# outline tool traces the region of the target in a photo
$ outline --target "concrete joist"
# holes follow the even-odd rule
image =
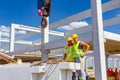
[[[41,29],[39,28],[32,27],[23,25],[15,24],[14,25],[15,29],[28,31],[36,33],[41,33]],[[64,33],[56,31],[54,31],[50,30],[49,33],[50,35],[59,36],[64,36]]]
[[[65,32],[65,36],[67,36],[74,33],[79,33],[77,32],[81,33],[85,32],[92,31],[92,29],[91,25],[87,25],[89,26],[85,26],[71,31],[67,31]],[[116,17],[108,20],[105,20],[103,23],[104,27],[113,25],[118,24],[120,24],[120,17]],[[112,32],[111,34],[113,34]],[[119,36],[119,35],[118,34],[118,36]],[[107,37],[107,36],[106,35],[106,37]]]
[[[66,42],[67,38],[65,38],[63,39],[57,40],[53,42],[46,43],[45,45],[45,49],[47,50],[51,50],[60,48],[64,48],[64,46],[68,43]],[[114,39],[112,40],[116,39],[115,44],[119,44],[117,41],[117,37],[119,37],[120,37],[118,34],[114,34],[113,32],[114,35],[108,37],[108,36],[105,35],[111,35],[112,33],[104,31],[104,39],[106,40],[105,45],[108,46],[113,46],[109,44],[112,43],[110,40]],[[12,55],[13,54],[17,54],[21,53],[21,54],[28,51],[29,48],[29,52],[32,51],[36,51],[41,49],[41,45],[37,45],[33,46],[24,48],[21,50],[19,50],[14,52],[8,53]],[[80,38],[79,38],[81,41],[90,42],[92,41],[92,32],[87,32],[89,33],[85,33],[81,34]],[[107,49],[107,47],[106,46],[106,49],[107,51],[111,49]],[[114,52],[113,48],[112,51]],[[120,47],[116,48],[117,49]],[[116,37],[114,37],[115,35]]]
[[[66,45],[67,45],[67,41],[66,43],[67,38],[66,38],[52,42],[46,44],[45,47],[46,50],[51,50],[55,49],[62,48]],[[86,33],[88,34],[83,34],[78,38],[82,41],[83,41],[87,42],[92,41],[92,34],[90,33]],[[53,44],[54,44],[54,45],[53,46]]]
[[[104,37],[108,39],[111,39],[115,41],[120,41],[120,35],[118,34],[112,33],[105,31],[104,33]],[[109,34],[109,35],[108,36],[108,34]]]
[[[105,20],[103,23],[104,27],[107,26],[115,25],[116,24],[120,24],[120,16],[116,17],[108,20]]]
[[[30,41],[18,40],[19,41],[15,41],[15,43],[20,44],[31,45],[32,43],[32,41]],[[9,40],[10,39],[2,38],[1,38],[0,42],[5,42],[6,43],[7,42],[8,44]]]

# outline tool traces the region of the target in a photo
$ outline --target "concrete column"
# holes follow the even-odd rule
[[[16,25],[12,24],[11,23],[10,32],[10,39],[9,48],[9,52],[10,52],[14,51],[14,47],[15,35],[15,30],[14,26]]]
[[[108,65],[108,56],[110,55],[106,54],[106,70],[107,70],[109,66]]]
[[[114,68],[118,68],[118,59],[114,59]]]
[[[118,69],[120,66],[120,62],[119,64],[120,60],[118,58]]]
[[[2,49],[1,46],[1,38],[2,32],[0,30],[0,49]]]
[[[108,68],[111,68],[112,66],[112,58],[108,58]]]
[[[93,71],[95,71],[95,69],[94,58],[91,58],[92,60]]]
[[[119,68],[119,60],[118,58],[116,64],[117,62],[117,68]]]
[[[86,69],[87,71],[88,63],[89,57],[88,59],[88,56],[85,62],[86,62]]]
[[[113,62],[113,58],[109,58],[110,62],[110,67],[109,65],[110,68],[114,68]]]
[[[48,21],[47,25],[48,24],[46,28],[42,28],[41,31],[41,41],[42,45],[41,43],[41,49],[42,61],[48,61],[48,55],[45,51],[44,46],[45,48],[45,43],[49,42],[49,18],[47,16],[47,23]]]
[[[112,58],[111,64],[112,66],[110,67],[114,68],[114,59]]]
[[[116,68],[116,61],[117,60],[113,59],[113,63],[111,64],[113,64],[113,68]]]
[[[107,80],[106,69],[106,61],[105,54],[104,43],[103,28],[103,24],[102,13],[102,9],[101,0],[91,0],[91,7],[92,21],[93,36],[93,45],[94,51],[95,55],[94,53],[95,68],[95,76],[96,80]]]

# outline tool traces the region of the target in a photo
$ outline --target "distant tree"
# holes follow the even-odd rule
[[[93,68],[94,67],[90,66],[86,68],[89,70],[93,70]]]

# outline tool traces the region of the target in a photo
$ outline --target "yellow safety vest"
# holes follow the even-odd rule
[[[75,58],[73,56],[73,46],[65,46],[66,57],[65,60],[68,61],[74,62],[75,60]]]
[[[74,51],[73,57],[76,58],[80,57],[85,55],[83,51],[83,49],[79,49],[80,41],[78,41],[78,42],[73,44],[73,53]]]

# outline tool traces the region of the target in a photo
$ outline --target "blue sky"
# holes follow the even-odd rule
[[[37,11],[37,0],[1,0],[0,5],[0,25],[10,26],[11,23],[21,24],[30,26],[37,27],[40,25],[41,17],[38,16]],[[90,8],[90,0],[52,0],[51,12],[50,17],[50,23],[52,23],[56,21],[60,20],[73,15],[82,11]],[[118,15],[120,16],[120,8],[118,8],[118,9],[104,13],[103,15],[103,19],[109,19]],[[118,25],[114,25],[116,26],[112,26],[109,28],[105,28],[105,30],[106,30],[118,33],[120,34],[118,27],[119,28],[120,26]],[[89,18],[85,20],[88,22],[86,23],[91,23],[91,19]],[[111,1],[109,0],[102,0],[102,3],[104,3],[108,1]]]

